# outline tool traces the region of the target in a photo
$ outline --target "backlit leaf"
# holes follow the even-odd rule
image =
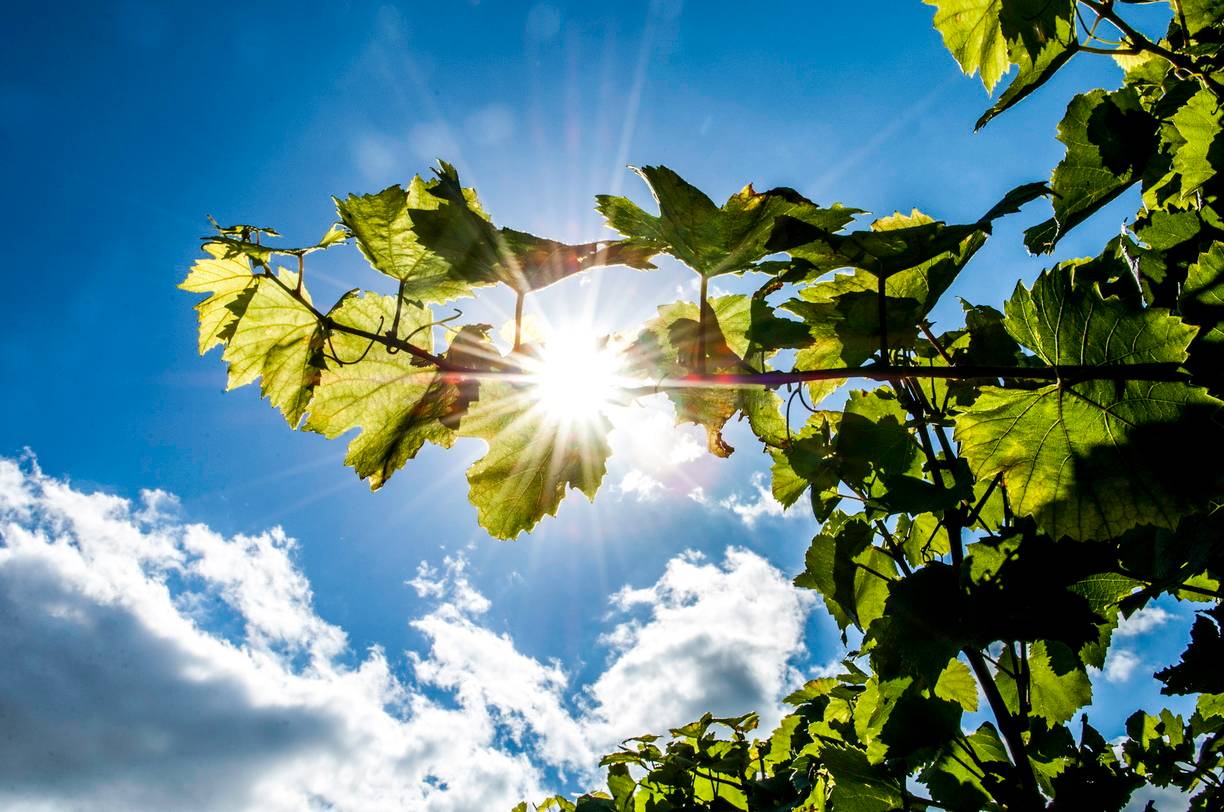
[[[1214,418],[1220,403],[1200,388],[1178,382],[1068,380],[1030,389],[985,387],[974,405],[956,418],[956,438],[979,479],[1002,474],[1015,510],[1032,514],[1051,535],[1085,539],[1115,536],[1142,522],[1173,528],[1184,513],[1201,508],[1216,486],[1214,476],[1204,476],[1181,465],[1180,438],[1193,435],[1202,454],[1219,448],[1221,428]],[[1007,305],[1007,330],[1046,364],[1111,365],[1183,361],[1194,330],[1163,310],[1136,310],[1116,299],[1104,299],[1091,288],[1073,285],[1067,273],[1045,273],[1029,291],[1020,285]]]
[[[290,427],[296,427],[305,411],[322,368],[323,331],[316,317],[289,292],[298,286],[298,274],[281,269],[276,279],[266,276],[257,277],[249,299],[245,301],[222,356],[229,364],[227,388],[232,389],[261,379],[261,394],[282,411]],[[303,287],[301,294],[308,302],[310,298]]]
[[[249,260],[241,255],[232,255],[224,246],[207,242],[202,248],[210,258],[198,260],[192,267],[187,277],[178,287],[193,293],[206,293],[211,294],[195,306],[199,320],[199,351],[201,356],[213,347],[226,342],[232,334],[234,324],[245,308],[254,281]]]
[[[436,370],[417,366],[408,352],[390,353],[382,346],[371,347],[367,339],[339,332],[332,336],[331,346],[340,360],[357,362],[342,364],[330,360],[311,401],[305,428],[333,438],[358,427],[361,431],[350,441],[344,462],[376,490],[428,441],[449,448],[455,436],[442,422],[457,397],[456,386],[441,382]],[[373,332],[380,322],[390,325],[396,308],[394,297],[369,294],[346,299],[331,315],[339,323]],[[405,304],[401,314],[401,330],[407,335],[433,319],[427,309]],[[419,331],[414,338],[427,351],[431,349],[428,331]]]
[[[468,469],[469,499],[477,509],[479,524],[497,539],[514,539],[521,531],[530,530],[545,515],[554,515],[567,489],[574,487],[593,499],[605,473],[607,459],[611,452],[606,439],[611,426],[603,417],[580,421],[561,421],[539,406],[525,389],[505,382],[482,382],[479,398],[460,423],[460,436],[481,438],[488,442],[488,451]]]

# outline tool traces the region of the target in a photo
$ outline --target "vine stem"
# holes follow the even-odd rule
[[[698,306],[699,310],[697,349],[697,357],[695,363],[697,375],[704,375],[706,370],[706,318],[708,286],[708,278],[701,274]]]
[[[660,381],[649,385],[621,387],[621,391],[629,395],[692,387],[713,388],[756,386],[775,388],[790,384],[814,381],[859,378],[881,381],[898,381],[921,378],[1031,380],[1070,382],[1094,380],[1131,381],[1135,380],[1184,382],[1190,379],[1174,362],[1118,365],[1072,365],[1027,367],[992,365],[961,365],[953,367],[909,366],[893,364],[755,373],[710,374],[699,373]],[[499,379],[512,381],[532,378],[520,370],[490,371],[458,366],[403,339],[345,324],[317,310],[301,291],[287,285],[273,274],[265,272],[264,277],[273,281],[314,316],[322,326],[328,329],[364,338],[389,349],[402,350],[436,367],[453,380]],[[699,331],[699,366],[704,366],[704,331]]]
[[[1017,719],[1009,710],[989,670],[981,652],[966,647],[963,651],[999,724],[999,728],[1018,771],[1022,785],[1036,797],[1040,797],[1025,745]]]
[[[1175,67],[1197,77],[1203,85],[1219,99],[1224,99],[1224,87],[1183,55],[1175,53],[1150,40],[1125,21],[1112,7],[1112,2],[1102,2],[1102,0],[1079,0],[1088,7],[1100,18],[1108,21],[1118,29],[1138,51],[1145,51],[1159,56]]]
[[[525,297],[525,293],[521,291],[516,291],[515,309],[514,318],[515,328],[513,349],[516,353],[521,347],[521,338],[523,311]]]
[[[917,323],[924,336],[936,350],[943,360],[950,366],[954,366],[955,362],[933,333],[928,322],[924,320]]]
[[[1041,797],[1022,734],[1023,730],[1018,720],[1009,710],[987,666],[982,651],[966,645],[962,649],[996,719],[1018,773],[1020,782],[1026,792],[1036,799]],[[934,483],[941,491],[946,489],[942,471],[951,468],[954,460],[953,450],[942,426],[934,424],[934,432],[946,459],[941,463],[931,440],[926,411],[928,407],[917,398],[909,398],[907,409],[918,423],[918,437]],[[962,535],[966,522],[966,512],[958,505],[943,511],[942,521],[949,539],[950,556],[958,590],[964,561]]]
[[[886,278],[882,275],[877,278],[877,301],[878,305],[877,312],[879,322],[880,340],[880,362],[887,365],[889,361],[889,349],[887,331],[887,307]]]
[[[401,350],[432,364],[440,370],[454,372],[462,369],[448,363],[442,358],[399,338],[346,325],[336,321],[328,315],[321,313],[305,296],[301,290],[297,290],[286,285],[274,274],[265,271],[264,278],[270,279],[310,312],[324,328],[365,338],[374,343],[380,344],[389,349]]]
[[[984,366],[935,367],[883,365],[743,374],[696,374],[660,379],[649,384],[636,385],[629,383],[617,387],[618,392],[629,397],[692,388],[741,388],[749,386],[776,388],[787,384],[818,380],[863,379],[882,381],[902,381],[921,378],[1031,380],[1059,381],[1065,383],[1094,380],[1123,381],[1163,381],[1186,382],[1190,379],[1176,364],[1135,364],[1104,366],[1012,367]],[[439,367],[449,380],[501,380],[513,383],[533,381],[535,376],[519,369],[479,370],[447,364]],[[337,330],[387,343],[383,336],[331,321],[331,325]],[[413,354],[431,361],[440,360],[417,347]],[[395,346],[401,346],[407,343],[400,341]]]

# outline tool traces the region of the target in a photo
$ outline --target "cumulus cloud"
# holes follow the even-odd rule
[[[0,679],[0,805],[7,809],[368,809],[461,810],[508,808],[523,797],[542,797],[558,773],[591,778],[597,754],[625,736],[686,722],[706,709],[729,714],[758,708],[775,717],[779,698],[797,679],[788,662],[798,647],[810,602],[767,562],[747,550],[730,549],[719,563],[689,553],[672,560],[656,584],[614,595],[606,670],[586,686],[574,686],[564,664],[523,655],[509,636],[483,625],[491,604],[472,584],[462,557],[424,564],[405,582],[434,607],[410,623],[429,641],[425,650],[407,653],[410,677],[397,677],[384,650],[352,654],[344,631],[315,613],[310,584],[295,563],[295,543],[280,531],[225,537],[202,525],[181,523],[172,495],[146,490],[137,501],[82,490],[0,459],[0,647],[7,655]]]
[[[746,526],[751,527],[763,517],[784,517],[804,515],[801,511],[789,512],[773,495],[766,482],[765,474],[756,471],[752,476],[751,483],[753,494],[747,498],[734,494],[719,501],[719,506],[735,513]],[[702,501],[694,496],[695,501]]]
[[[745,549],[729,548],[722,563],[716,564],[691,551],[671,560],[660,580],[647,588],[623,589],[613,596],[613,605],[621,612],[645,611],[645,618],[620,624],[604,638],[614,651],[610,666],[587,690],[588,727],[595,742],[613,743],[639,731],[660,731],[692,720],[708,709],[718,715],[732,715],[754,710],[762,712],[762,727],[770,730],[780,716],[778,698],[802,680],[788,662],[802,641],[804,623],[811,606],[811,593],[794,589],[787,578],[762,558]]]
[[[1133,637],[1144,634],[1170,621],[1173,617],[1169,612],[1157,606],[1147,606],[1137,611],[1129,617],[1122,619],[1113,635],[1120,638]]]
[[[702,430],[693,424],[685,423],[677,425],[674,413],[668,401],[660,396],[639,401],[627,406],[611,409],[610,417],[614,427],[609,439],[614,458],[627,459],[631,466],[648,473],[656,473],[674,468],[697,459],[705,453],[706,445]]]
[[[225,538],[204,527],[166,522],[149,492],[139,504],[104,494],[89,494],[0,459],[0,617],[0,645],[7,654],[0,678],[0,802],[5,809],[215,809],[398,808],[453,810],[496,807],[542,790],[539,770],[526,755],[496,748],[497,709],[470,703],[440,705],[395,679],[384,652],[374,648],[349,667],[336,658],[348,646],[343,632],[314,614],[309,585],[292,562],[293,543],[280,532]]]
[[[646,502],[658,500],[665,489],[663,483],[651,476],[637,469],[632,469],[625,473],[617,487],[618,491],[639,501]]]
[[[1132,650],[1116,648],[1109,651],[1102,672],[1106,681],[1117,683],[1127,681],[1141,664],[1140,658]]]

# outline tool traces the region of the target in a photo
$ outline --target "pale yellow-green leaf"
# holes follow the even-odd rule
[[[1080,539],[1112,538],[1141,523],[1173,528],[1185,513],[1202,508],[1215,491],[1217,480],[1185,464],[1183,438],[1195,436],[1197,453],[1209,455],[1221,446],[1221,428],[1215,416],[1222,404],[1202,389],[1186,383],[1139,380],[1066,380],[1035,388],[985,387],[974,405],[956,417],[956,437],[975,474],[983,481],[1001,472],[1013,510],[1032,516],[1049,534]],[[1045,272],[1029,291],[1020,286],[1007,305],[1007,331],[1046,364],[1092,366],[1183,362],[1195,329],[1161,309],[1138,310],[1116,298],[1105,299],[1092,287],[1074,285],[1066,272]]]
[[[224,246],[210,242],[202,247],[210,258],[198,260],[192,267],[188,275],[178,287],[188,292],[212,294],[195,306],[199,320],[199,353],[203,354],[213,347],[226,342],[237,317],[235,310],[241,308],[243,294],[254,280],[249,261],[244,255],[234,255]]]
[[[469,295],[472,284],[451,274],[451,265],[445,259],[424,246],[415,231],[409,214],[410,210],[437,210],[441,204],[440,199],[429,193],[429,185],[416,175],[406,189],[396,184],[378,193],[335,200],[337,211],[344,223],[357,239],[358,247],[374,268],[403,282],[405,297],[429,302],[441,302]]]
[[[1215,175],[1218,158],[1209,153],[1221,131],[1221,110],[1218,101],[1210,91],[1202,88],[1172,116],[1172,123],[1184,141],[1175,151],[1173,157],[1173,169],[1182,175],[1181,190],[1183,199],[1188,199]]]
[[[940,33],[947,48],[952,54],[966,75],[972,76],[975,72],[979,73],[987,91],[991,91],[1010,66],[1007,40],[1004,35],[1000,18],[1004,0],[923,0],[929,5],[936,6],[933,25]]]
[[[277,279],[265,276],[259,277],[222,356],[229,363],[228,390],[247,384],[259,377],[262,394],[281,410],[291,427],[298,424],[309,402],[312,388],[317,382],[321,367],[322,332],[318,321],[308,307],[288,292],[296,288],[298,281],[297,273],[280,270]],[[301,294],[307,302],[310,298],[303,287]]]
[[[978,707],[978,686],[968,666],[959,660],[952,660],[940,675],[934,689],[935,695],[939,698],[958,703],[966,712],[975,712]]]
[[[377,489],[428,441],[448,448],[456,435],[439,421],[455,401],[455,386],[441,382],[435,369],[413,366],[412,356],[403,351],[391,355],[382,345],[369,346],[369,340],[337,331],[331,341],[337,356],[345,365],[329,359],[311,402],[305,428],[333,438],[358,427],[362,430],[350,441],[344,461],[362,478],[369,480],[371,489]],[[370,331],[377,331],[380,320],[388,326],[394,318],[395,297],[369,294],[347,299],[330,314],[337,323]],[[402,335],[412,334],[433,319],[427,309],[404,304],[399,328]],[[430,331],[421,329],[412,340],[424,350],[431,350]]]
[[[538,404],[528,387],[488,381],[481,383],[479,399],[460,422],[460,436],[483,438],[489,445],[487,453],[468,469],[469,499],[477,509],[479,523],[495,538],[510,539],[533,527],[545,515],[554,515],[568,487],[577,489],[593,499],[606,470],[606,461],[611,452],[606,439],[611,426],[603,417],[575,420],[559,419]]]

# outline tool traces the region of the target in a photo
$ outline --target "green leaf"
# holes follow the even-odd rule
[[[1102,546],[1070,541],[1057,542],[1042,534],[1011,533],[1001,538],[989,537],[968,546],[963,573],[968,575],[967,604],[963,611],[975,644],[981,648],[997,640],[1058,640],[1076,651],[1100,639],[1100,625],[1109,615],[1095,612],[1091,601],[1075,588],[1080,580],[1101,570],[1103,558],[1112,564],[1112,557]]]
[[[1211,26],[1218,26],[1224,18],[1224,0],[1178,0],[1181,14],[1185,17],[1188,34],[1195,39]]]
[[[1142,108],[1134,89],[1124,88],[1110,93],[1099,89],[1078,95],[1072,100],[1058,128],[1058,138],[1067,148],[1066,155],[1054,170],[1051,181],[1054,196],[1054,219],[1026,231],[1025,242],[1031,252],[1049,252],[1068,231],[1115,198],[1139,179],[1155,147],[1156,121]]]
[[[775,450],[770,453],[773,460],[771,468],[771,493],[784,507],[788,508],[796,502],[809,486],[808,480],[799,475],[791,463],[786,452],[779,450]]]
[[[211,221],[217,234],[203,237],[205,244],[223,247],[225,251],[224,258],[245,257],[261,270],[270,271],[270,262],[274,256],[292,256],[300,259],[312,253],[329,248],[345,241],[350,235],[342,228],[334,223],[318,243],[304,247],[280,247],[262,242],[262,237],[280,237],[273,229],[244,225],[222,227],[210,216]]]
[[[850,393],[840,421],[836,444],[838,471],[843,480],[857,485],[873,477],[880,481],[910,473],[919,473],[921,469],[916,467],[920,451],[913,435],[906,426],[908,416],[891,390],[878,389],[870,392],[857,390]]]
[[[849,222],[857,211],[839,206],[823,210],[792,190],[781,188],[758,193],[749,185],[733,196],[720,208],[703,193],[665,166],[646,166],[635,170],[649,185],[660,209],[659,216],[650,215],[625,198],[604,195],[597,198],[597,207],[611,227],[633,240],[665,250],[706,278],[750,270],[755,262],[771,252],[766,246],[776,218],[784,214],[801,217],[835,230]]]
[[[413,363],[413,356],[403,351],[392,355],[382,346],[371,347],[367,339],[336,331],[330,344],[339,359],[353,364],[329,361],[311,402],[305,428],[333,438],[358,427],[362,430],[350,441],[344,461],[363,479],[368,479],[372,490],[376,490],[428,441],[450,448],[455,434],[441,422],[454,406],[458,393],[455,386],[442,382],[435,369],[423,369]],[[347,299],[330,314],[337,323],[373,332],[393,321],[396,305],[394,297],[369,294]],[[402,304],[400,327],[406,335],[433,321],[428,309]],[[429,330],[420,330],[413,339],[426,351],[432,350]]]
[[[860,741],[866,744],[869,761],[876,765],[886,760],[907,759],[912,763],[944,745],[959,732],[961,709],[956,703],[937,697],[933,697],[915,687],[911,678],[904,678],[883,682],[871,679],[858,699],[854,712],[855,731]]]
[[[1183,514],[1201,508],[1216,487],[1215,479],[1182,465],[1184,437],[1194,436],[1197,448],[1209,458],[1221,446],[1220,427],[1214,418],[1220,403],[1198,387],[1175,382],[1067,380],[1032,389],[985,387],[975,404],[956,418],[956,438],[979,479],[1002,473],[1015,511],[1031,515],[1051,535],[1085,539],[1115,536],[1143,522],[1172,528]],[[1136,310],[1115,299],[1103,299],[1094,289],[1073,285],[1068,273],[1044,273],[1029,291],[1020,285],[1007,305],[1007,330],[1048,365],[1116,365],[1183,361],[1194,330],[1161,309]]]
[[[873,277],[887,278],[909,269],[922,269],[927,276],[941,281],[930,287],[946,287],[984,242],[992,220],[1017,209],[1023,202],[1045,193],[1045,187],[1039,184],[1031,184],[1014,191],[990,211],[978,224],[950,226],[915,209],[908,215],[898,213],[875,220],[869,230],[839,234],[831,229],[790,216],[779,217],[768,247],[773,251],[783,251],[810,264],[809,278],[840,268],[856,268],[869,272]]]
[[[834,412],[814,413],[803,428],[792,436],[782,449],[770,450],[774,463],[772,470],[772,493],[787,508],[796,501],[810,485],[818,492],[834,491],[840,479],[836,461],[836,447],[832,440],[832,427],[840,422],[840,415]]]
[[[949,565],[933,562],[892,584],[885,602],[883,615],[868,628],[867,639],[876,673],[882,680],[911,676],[928,685],[934,685],[965,643],[968,631],[957,577]]]
[[[657,317],[646,323],[631,352],[631,365],[649,379],[680,379],[694,372],[699,364],[699,348],[704,347],[704,367],[707,373],[745,373],[760,367],[760,360],[747,336],[751,318],[752,300],[743,294],[714,298],[706,303],[705,334],[703,343],[697,303],[679,302],[659,307]],[[709,452],[721,457],[729,456],[734,450],[722,437],[722,428],[737,412],[744,411],[758,435],[776,445],[785,439],[785,430],[776,396],[760,387],[687,387],[669,389],[667,393],[676,408],[678,421],[690,422],[706,428]],[[755,365],[744,359],[755,356]]]
[[[1078,657],[1063,644],[1038,641],[1028,647],[1027,668],[1029,677],[1028,696],[1032,715],[1042,718],[1054,725],[1070,720],[1078,710],[1091,702],[1092,688],[1088,675]],[[1018,673],[1018,664],[1006,647],[1000,660],[1000,670],[996,675],[996,684],[1009,707],[1015,713],[1018,708],[1017,683],[1011,675]]]
[[[436,210],[443,202],[428,191],[437,181],[427,183],[415,175],[406,190],[397,184],[376,194],[356,196],[335,200],[337,212],[347,228],[356,238],[359,249],[375,269],[404,283],[404,296],[410,299],[426,302],[443,302],[470,295],[472,282],[453,276],[449,262],[423,245],[414,230],[409,214],[410,209]],[[480,213],[473,191],[471,203],[472,211]]]
[[[1047,82],[1079,51],[1078,43],[1075,39],[1073,26],[1067,24],[1066,33],[1047,42],[1035,57],[1031,57],[1026,49],[1013,48],[1011,58],[1019,67],[1017,74],[995,103],[978,119],[974,126],[975,131],[980,129],[995,117],[1014,106]]]
[[[988,93],[992,90],[1010,66],[1009,50],[1000,19],[1004,0],[923,0],[929,5],[936,6],[933,25],[940,33],[946,46],[967,76],[979,73]]]
[[[1180,293],[1180,313],[1185,320],[1200,327],[1191,349],[1188,365],[1198,378],[1203,378],[1217,391],[1220,387],[1221,370],[1224,370],[1224,243],[1214,242],[1208,250],[1202,253],[1197,261],[1189,266],[1186,279]]]
[[[1208,89],[1201,89],[1172,116],[1172,123],[1183,141],[1173,153],[1173,170],[1181,175],[1181,200],[1186,201],[1193,200],[1195,193],[1216,174],[1216,169],[1224,160],[1224,140],[1217,144],[1217,138],[1221,131],[1221,113],[1219,101]]]
[[[512,229],[495,227],[467,189],[463,188],[453,167],[443,161],[436,173],[438,177],[426,190],[440,203],[433,209],[410,207],[407,212],[418,241],[450,264],[452,277],[477,285],[501,282],[520,294],[543,288],[579,272],[600,266],[622,264],[641,269],[654,269],[648,258],[658,250],[650,245],[632,241],[613,243],[605,241],[571,245]]]
[[[304,414],[322,369],[323,330],[314,314],[290,293],[298,284],[298,274],[280,269],[276,279],[266,276],[257,277],[252,293],[241,308],[241,316],[234,326],[222,357],[229,365],[227,389],[232,389],[260,379],[262,395],[281,411],[291,427],[296,427]],[[307,303],[309,297],[304,287],[300,293]],[[239,309],[239,299],[230,303],[235,310]]]
[[[1159,251],[1167,251],[1193,238],[1199,233],[1202,223],[1198,213],[1193,211],[1179,211],[1155,210],[1141,218],[1136,224],[1135,233],[1149,248]]]
[[[826,745],[820,751],[820,763],[830,774],[835,782],[830,797],[834,808],[840,812],[885,812],[902,807],[900,787],[884,766],[872,765],[863,751],[844,746]]]
[[[803,286],[797,299],[788,300],[781,307],[803,319],[809,331],[809,343],[795,355],[795,368],[801,370],[859,366],[880,350],[879,280],[868,271],[857,270],[849,274],[837,274],[826,280]],[[885,324],[890,348],[911,347],[917,336],[917,324],[931,309],[981,243],[981,235],[975,233],[966,238],[957,251],[945,253],[914,267],[894,273],[885,280]],[[812,400],[817,402],[845,381],[835,379],[811,383]]]
[[[505,382],[482,382],[479,399],[461,421],[459,435],[487,440],[489,451],[468,469],[469,499],[477,509],[479,523],[495,538],[510,539],[535,526],[545,514],[554,515],[568,487],[577,489],[593,499],[606,470],[606,461],[611,452],[606,439],[611,426],[603,417],[580,421],[558,421],[537,405],[525,389]]]
[[[972,734],[962,739],[949,742],[940,757],[922,772],[920,778],[929,789],[933,800],[949,809],[971,809],[988,808],[997,777],[1007,775],[1010,771],[1011,763],[1007,752],[994,726],[986,721]]]
[[[791,705],[801,705],[828,694],[841,683],[834,677],[823,677],[808,681],[802,688],[793,692],[784,698],[784,702]]]
[[[836,513],[823,526],[813,540],[805,557],[806,570],[795,578],[795,586],[818,590],[834,619],[843,630],[852,624],[863,629],[883,613],[885,600],[889,593],[889,583],[896,575],[895,564],[881,549],[871,546],[875,531],[863,520]]]
[[[957,703],[965,712],[975,712],[978,708],[979,701],[977,683],[968,666],[959,660],[952,660],[940,675],[934,687],[934,693],[937,697]]]
[[[1098,573],[1073,583],[1067,590],[1086,599],[1092,611],[1105,621],[1101,626],[1097,641],[1086,644],[1080,651],[1081,660],[1085,663],[1099,669],[1103,667],[1113,630],[1116,626],[1122,600],[1141,586],[1140,582],[1117,573]]]
[[[203,248],[210,258],[198,260],[192,267],[188,275],[178,288],[194,293],[209,293],[208,297],[195,305],[199,321],[199,351],[202,355],[215,346],[225,344],[232,335],[235,324],[249,301],[255,279],[248,259],[240,255],[232,255],[224,246],[214,243],[206,243]]]

